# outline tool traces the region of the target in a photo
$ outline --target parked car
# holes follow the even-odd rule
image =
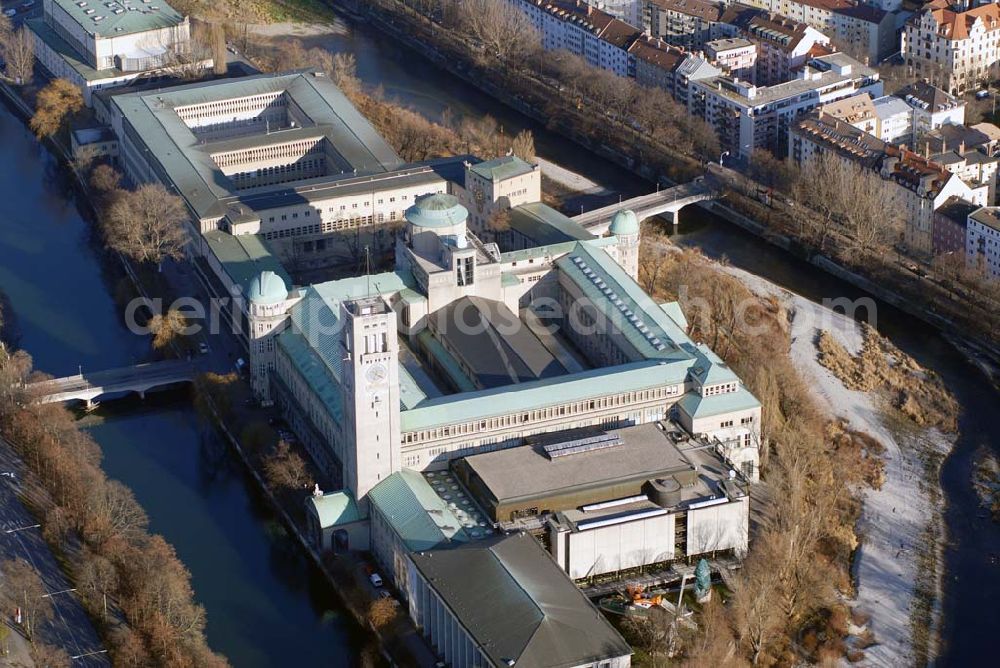
[[[205,342],[200,342],[198,346],[198,347],[200,354],[208,354],[210,349],[209,348],[208,344]]]
[[[377,588],[381,588],[383,585],[383,581],[378,573],[373,573],[369,575],[369,579],[372,585]]]
[[[383,589],[379,592],[378,597],[382,599],[392,599],[392,594],[388,591]]]
[[[975,93],[975,98],[978,100],[986,99],[990,94],[990,90],[980,90]]]
[[[17,13],[15,9],[7,9],[3,11],[3,14],[8,17],[14,17]]]

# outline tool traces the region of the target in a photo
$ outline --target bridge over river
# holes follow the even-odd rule
[[[699,177],[691,182],[656,191],[657,192],[639,196],[577,215],[571,218],[596,236],[602,236],[607,232],[613,216],[619,211],[626,209],[633,211],[640,221],[653,216],[667,214],[671,223],[677,224],[679,211],[686,206],[699,202],[716,198],[717,194],[705,181],[703,177]]]
[[[200,359],[188,360],[168,360],[94,372],[81,373],[71,376],[29,383],[26,389],[41,403],[51,403],[77,400],[86,402],[88,408],[92,406],[95,399],[104,395],[128,393],[136,393],[144,397],[146,392],[178,383],[191,382],[200,372],[207,370]]]

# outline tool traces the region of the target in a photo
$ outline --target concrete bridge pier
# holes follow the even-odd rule
[[[676,232],[679,224],[679,210],[669,210],[662,213],[661,217],[665,218],[668,223],[672,225],[673,232]]]

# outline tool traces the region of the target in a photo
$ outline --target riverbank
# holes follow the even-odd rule
[[[502,85],[503,76],[488,77],[480,66],[462,57],[456,44],[462,41],[439,26],[430,27],[427,18],[395,0],[366,4],[366,23],[417,52],[438,67],[521,114],[540,122],[598,156],[612,162],[646,180],[670,179],[696,168],[698,162],[668,149],[664,161],[652,157],[661,147],[638,148],[642,138],[631,128],[605,118],[605,124],[616,125],[621,133],[629,133],[630,137],[608,135],[602,140],[578,132],[578,123],[568,123],[553,116],[529,99],[525,90],[510,91]],[[783,223],[786,213],[797,219],[804,213],[797,208],[794,212],[770,212],[769,216],[781,229],[772,230],[770,225],[743,226],[766,241],[795,252],[821,269],[894,305],[945,333],[952,333],[972,313],[981,311],[978,305],[969,304],[967,309],[954,309],[952,293],[915,277],[900,265],[881,262],[879,267],[856,266],[850,269],[844,262],[844,257],[857,259],[855,252],[848,250],[828,257],[816,252],[805,238],[795,238]],[[965,341],[981,355],[988,355],[1000,368],[1000,347],[990,329],[969,336],[974,340]],[[704,207],[732,223],[743,216],[729,206],[712,203]],[[741,198],[741,206],[760,205],[737,188],[730,196]],[[585,103],[583,110],[559,108],[563,116],[577,116],[587,111]],[[344,20],[358,22],[357,15],[343,13]],[[974,318],[968,321],[982,328],[983,318]],[[545,85],[538,77],[529,77],[537,86]],[[551,90],[548,97],[561,95],[557,90]]]
[[[879,488],[866,490],[857,532],[861,541],[855,554],[852,571],[857,589],[854,604],[873,634],[875,644],[865,650],[866,662],[872,665],[925,665],[937,654],[942,574],[941,552],[944,539],[941,509],[940,464],[951,448],[954,439],[936,430],[921,432],[891,410],[877,393],[848,390],[830,370],[820,364],[817,343],[820,332],[827,332],[851,354],[859,353],[863,344],[863,327],[851,319],[745,271],[728,267],[724,268],[759,295],[776,298],[788,311],[791,319],[791,356],[797,370],[812,389],[813,395],[831,417],[842,419],[850,428],[873,436],[884,448],[884,480]]]
[[[38,180],[38,185],[48,191],[45,203],[22,216],[15,200],[7,199],[5,223],[0,232],[0,244],[10,251],[0,263],[0,276],[6,289],[12,293],[11,307],[15,312],[20,345],[49,361],[41,368],[59,375],[70,368],[75,372],[80,362],[92,369],[119,365],[144,358],[149,352],[149,341],[129,333],[121,325],[121,311],[110,296],[119,280],[139,281],[138,277],[124,258],[105,253],[91,231],[95,215],[84,176],[76,171],[65,147],[51,141],[39,142],[32,137],[14,138],[21,130],[13,131],[13,125],[20,125],[12,115],[8,115],[7,131],[11,158],[25,167],[42,155],[47,168],[47,178]],[[340,627],[357,616],[346,615],[338,622],[343,602],[327,608],[328,593],[341,589],[328,576],[322,585],[303,590],[286,577],[279,583],[287,589],[272,587],[267,596],[257,596],[265,591],[234,576],[232,583],[240,586],[240,592],[227,598],[251,604],[244,611],[243,627],[261,623],[275,629],[285,628],[280,620],[272,625],[271,607],[281,601],[284,608],[278,615],[298,625],[306,633],[314,626],[323,628],[327,638],[313,642],[295,632],[286,632],[281,640],[283,647],[290,639],[299,644],[302,657],[336,657],[339,649],[345,662],[357,659],[355,633]],[[96,274],[97,282],[61,273],[75,264],[66,260],[58,269],[49,267],[39,253],[52,254],[52,242],[31,236],[36,229],[40,235],[47,226],[37,225],[22,230],[16,221],[32,216],[44,216],[45,221],[72,218],[88,230],[77,237],[77,226],[43,233],[58,233],[60,251],[65,246],[99,267],[96,271],[88,267],[88,271]],[[257,645],[260,638],[272,636],[270,632],[262,631],[241,642],[249,647],[238,652],[243,658],[252,657],[251,661],[243,661],[239,665],[272,665],[279,654],[270,652],[274,647]],[[253,545],[264,555],[270,551],[271,557],[260,561],[261,566],[273,570],[282,564],[272,562],[276,554],[276,536],[262,535],[258,537],[273,545]],[[9,108],[24,121],[30,118],[31,110],[14,92],[4,88]],[[216,536],[218,549],[223,550],[234,541],[233,532],[247,523],[231,518],[224,533]],[[245,631],[222,617],[239,619],[240,611],[231,610],[220,614],[218,627],[224,627],[226,635],[243,636]],[[83,294],[75,294],[73,305],[61,303],[66,291],[47,285],[51,282],[74,285]],[[116,437],[127,441],[140,439],[145,443],[157,441],[158,435],[115,433]],[[196,439],[162,445],[180,452],[199,448]],[[181,540],[177,553],[190,552],[195,541]],[[33,270],[53,279],[37,286]],[[193,512],[192,522],[202,522],[206,519],[200,509]],[[198,591],[197,572],[207,570],[189,564]],[[189,402],[178,417],[190,416],[193,410]],[[294,537],[288,546],[297,549],[294,530],[289,528],[286,535]],[[270,506],[278,522],[282,521],[278,506]],[[267,500],[257,475],[254,483],[263,494],[260,499]],[[268,577],[258,569],[253,578],[259,581]],[[144,420],[127,420],[130,425],[157,419],[153,416]],[[259,510],[256,518],[249,518],[264,529]],[[245,549],[254,541],[240,538],[241,547]],[[246,557],[238,551],[232,551],[232,558],[242,560]],[[232,568],[233,574],[245,570],[241,564]],[[228,597],[212,595],[216,604]],[[250,509],[244,492],[244,513]],[[17,151],[30,151],[31,157],[21,156]],[[127,477],[133,486],[137,486],[136,479]],[[97,301],[99,308],[87,311]],[[193,551],[200,553],[205,550],[199,546]],[[300,574],[293,578],[296,582],[304,577]]]

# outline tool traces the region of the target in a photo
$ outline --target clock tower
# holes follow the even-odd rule
[[[360,504],[371,488],[401,468],[400,437],[400,395],[396,314],[380,296],[342,303],[341,313],[343,325],[342,380],[343,408],[342,441],[344,485]]]

